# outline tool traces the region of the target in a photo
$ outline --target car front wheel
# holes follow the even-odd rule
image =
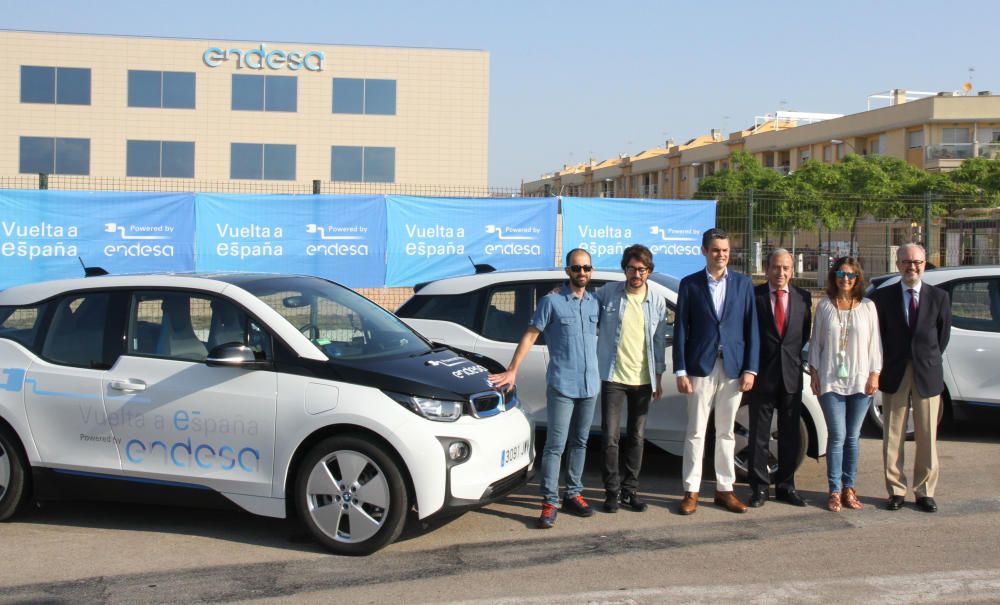
[[[344,435],[328,438],[318,444],[308,453],[301,466],[296,480],[295,495],[296,505],[300,516],[314,536],[325,546],[337,554],[350,555],[367,555],[393,542],[402,531],[408,508],[406,488],[397,462],[379,448],[360,437]]]
[[[8,431],[0,426],[0,521],[5,520],[13,516],[26,501],[28,492],[27,485],[28,468],[20,449]]]
[[[743,403],[737,412],[734,429],[735,445],[735,454],[734,459],[737,476],[744,480],[748,479],[750,464],[750,448],[749,429],[750,407],[748,403]],[[768,459],[767,466],[771,482],[773,481],[778,465],[777,415],[772,418],[768,450]],[[799,425],[800,447],[796,459],[796,469],[800,466],[806,455],[809,444],[809,434],[804,418],[800,418]]]

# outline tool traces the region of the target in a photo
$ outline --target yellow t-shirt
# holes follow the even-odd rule
[[[626,292],[627,304],[622,318],[620,339],[618,345],[615,367],[612,377],[613,382],[629,385],[640,385],[651,384],[647,355],[645,321],[642,303],[645,299],[645,293],[633,294]]]

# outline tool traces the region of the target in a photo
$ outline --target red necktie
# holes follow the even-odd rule
[[[774,313],[777,331],[778,331],[779,337],[782,337],[785,329],[785,311],[783,299],[785,292],[780,289],[775,291],[776,300],[774,309]]]
[[[912,332],[915,328],[918,312],[918,308],[916,296],[916,291],[913,289],[908,289],[910,296],[908,311],[909,327]]]

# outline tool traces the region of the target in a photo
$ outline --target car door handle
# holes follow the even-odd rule
[[[142,381],[120,380],[113,380],[109,382],[109,387],[112,389],[124,391],[144,391],[147,387],[146,383]]]

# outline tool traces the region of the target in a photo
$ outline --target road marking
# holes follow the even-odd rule
[[[520,605],[536,603],[550,605],[576,604],[597,605],[641,605],[672,602],[712,605],[723,602],[746,602],[766,604],[805,603],[826,603],[832,600],[861,605],[881,605],[961,602],[966,603],[986,602],[995,603],[1000,589],[1000,569],[986,569],[949,572],[886,576],[861,576],[812,581],[796,581],[780,583],[675,586],[658,588],[572,593],[527,597],[454,601],[446,605]]]

